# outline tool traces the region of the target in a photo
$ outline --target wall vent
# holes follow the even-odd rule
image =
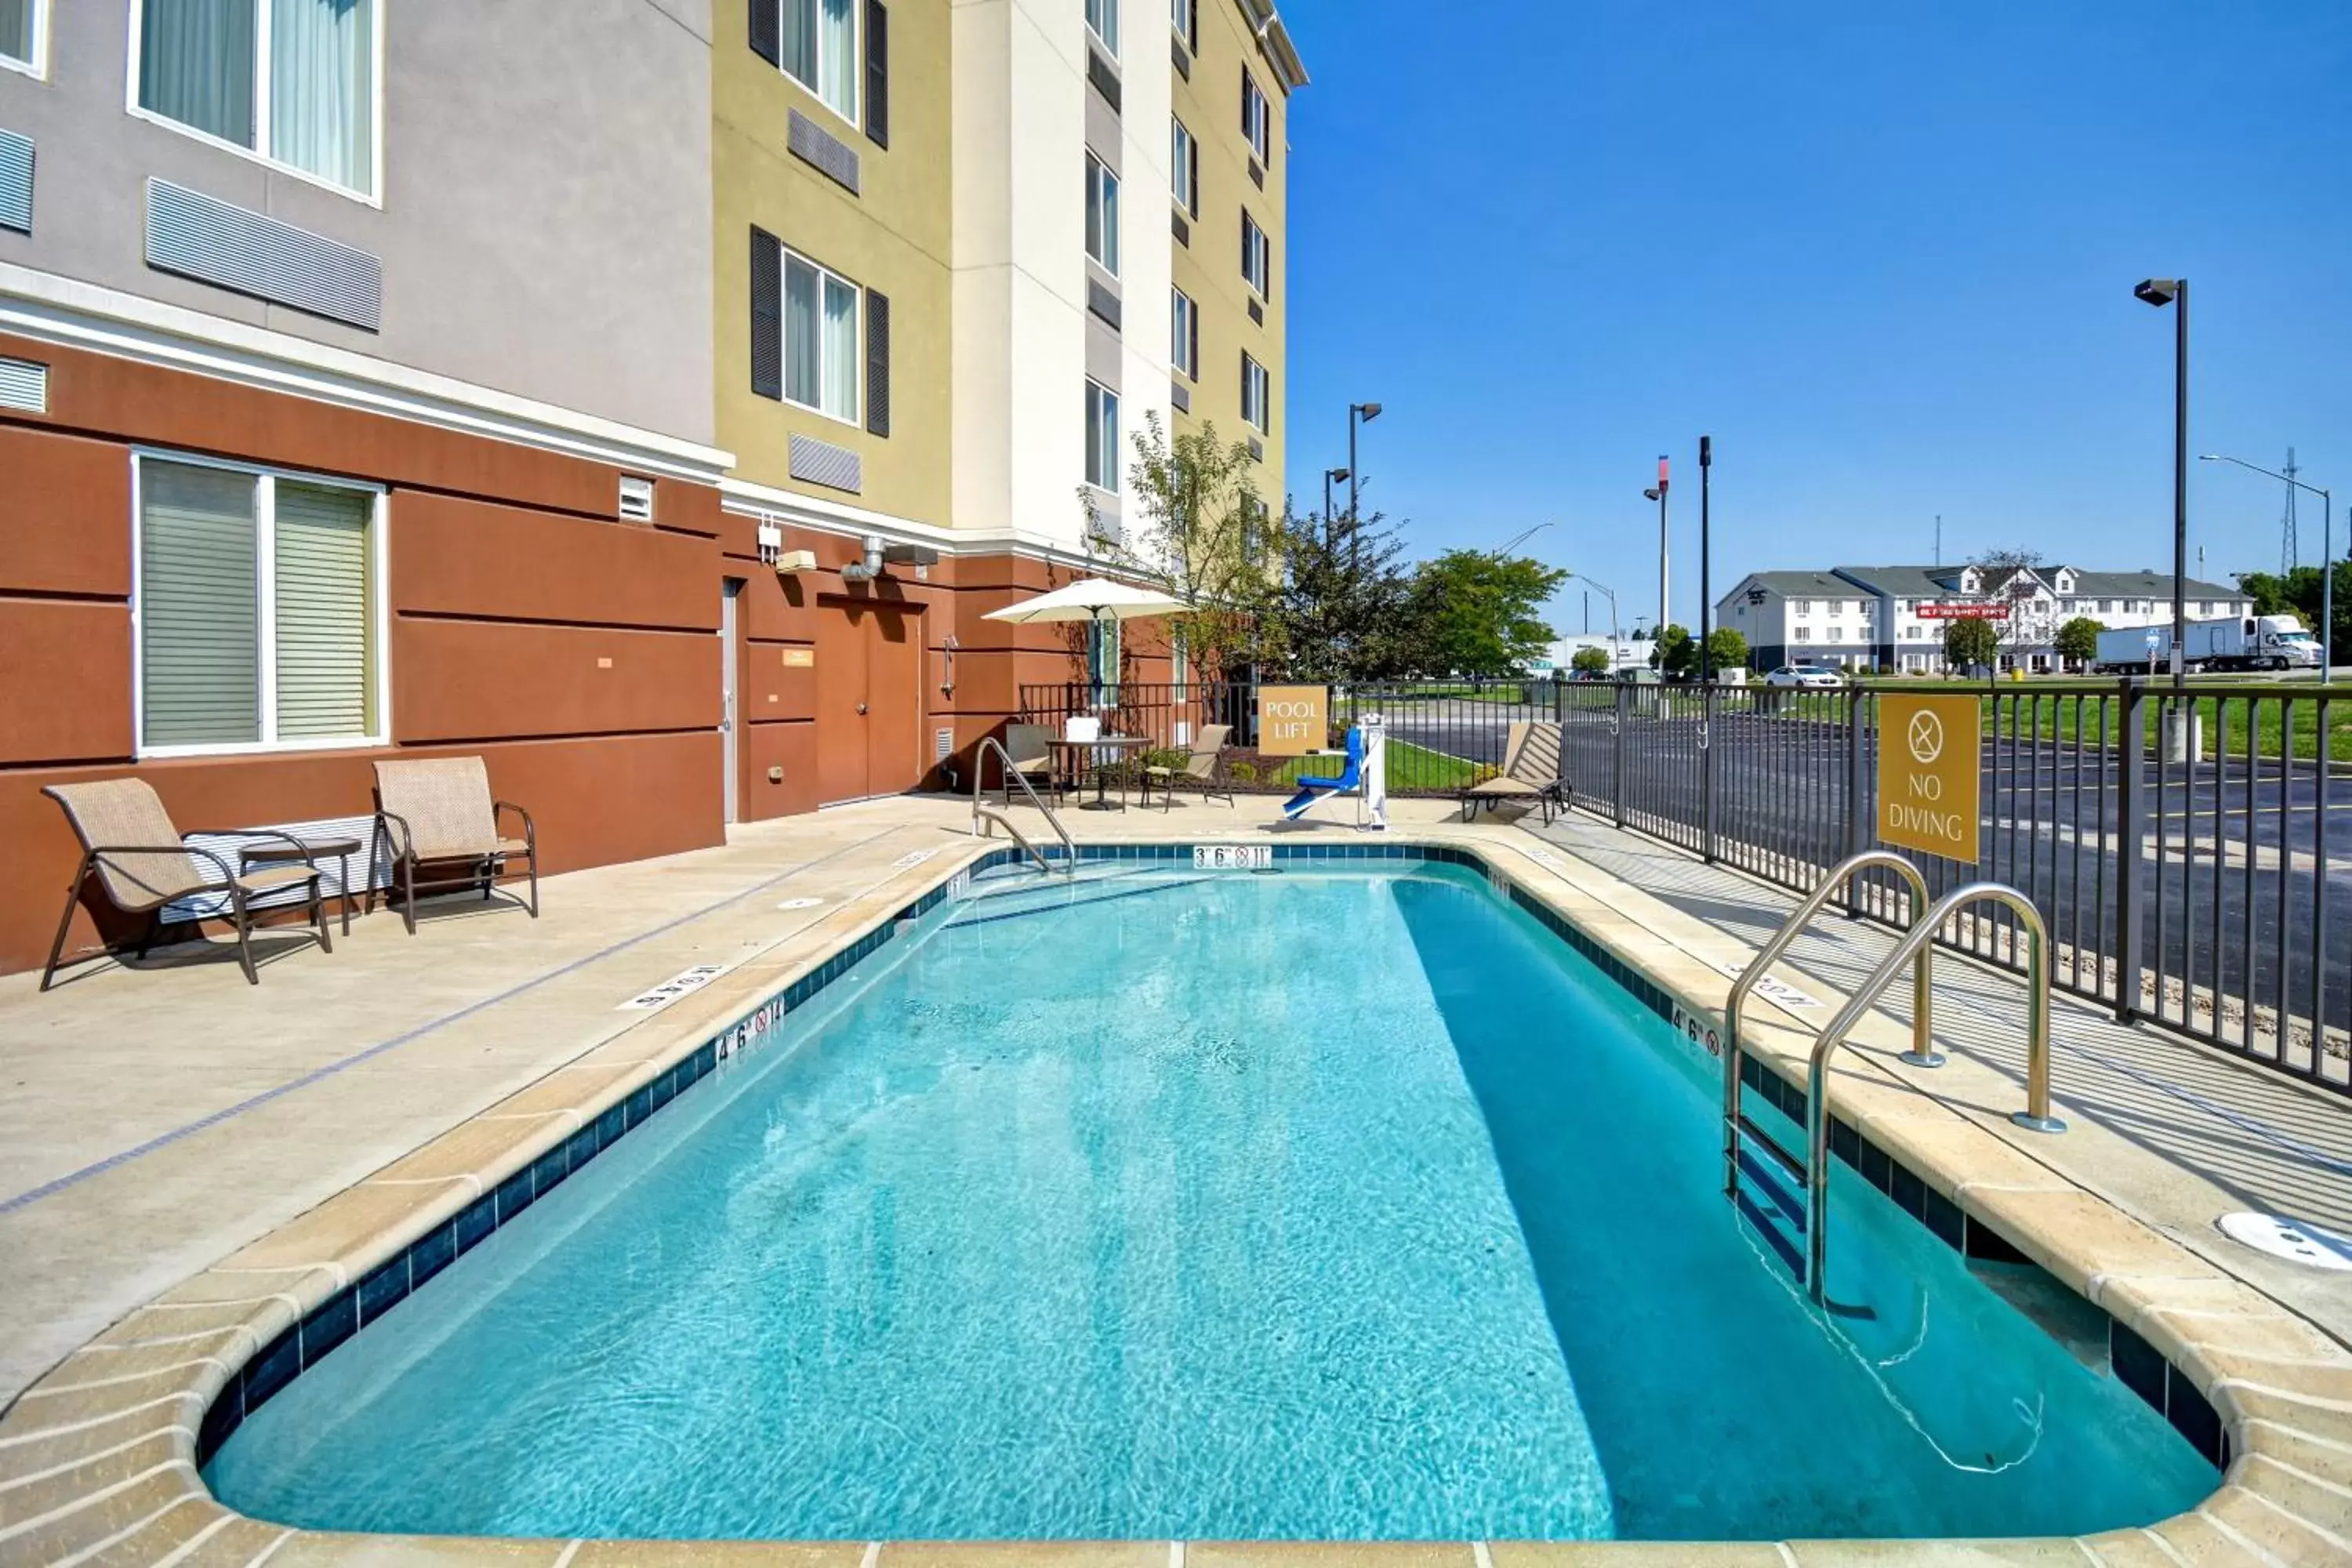
[[[1192,74],[1192,58],[1181,38],[1171,38],[1172,63],[1179,75],[1189,81]]]
[[[1116,68],[1097,51],[1089,47],[1087,75],[1089,82],[1115,113],[1121,109],[1121,83]]]
[[[1171,405],[1180,411],[1190,413],[1191,401],[1189,389],[1181,382],[1171,381]]]
[[[794,432],[789,437],[788,467],[791,478],[855,494],[862,491],[862,458],[856,451]]]
[[[1115,503],[1097,495],[1096,512],[1090,522],[1087,531],[1090,538],[1102,545],[1115,547],[1123,544],[1125,536],[1122,518],[1115,509]]]
[[[1265,317],[1263,307],[1257,300],[1253,299],[1247,301],[1247,311],[1254,323],[1263,325]]]
[[[953,753],[954,732],[952,728],[938,728],[935,731],[934,750],[935,761],[943,762],[949,759]]]
[[[1265,450],[1262,441],[1253,436],[1248,441],[1248,448],[1250,456],[1254,460],[1264,461]]]
[[[26,136],[0,129],[0,227],[28,234],[32,232],[35,145]]]
[[[655,484],[653,480],[637,477],[625,476],[619,480],[618,516],[622,521],[651,522],[655,513]]]
[[[789,112],[788,146],[790,152],[854,194],[860,193],[860,163],[856,151],[795,108]]]
[[[1190,242],[1190,227],[1184,216],[1180,213],[1173,213],[1171,216],[1171,233],[1178,243],[1189,247]]]
[[[1257,187],[1263,189],[1265,183],[1265,174],[1264,168],[1254,157],[1249,163],[1248,169],[1251,179]]]
[[[1119,328],[1121,323],[1121,301],[1118,293],[1090,277],[1087,282],[1087,306],[1090,311],[1115,330]]]
[[[47,395],[48,367],[43,363],[0,356],[0,407],[34,414],[46,414],[47,410]]]
[[[381,330],[382,268],[375,257],[269,217],[158,179],[148,181],[146,256],[149,266],[373,331]]]

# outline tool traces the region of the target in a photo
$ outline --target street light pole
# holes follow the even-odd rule
[[[2153,307],[2173,306],[2176,310],[2176,380],[2173,613],[2171,671],[2175,687],[2185,686],[2186,568],[2187,559],[2189,435],[2189,279],[2146,279],[2135,288],[2135,296]]]
[[[2199,460],[2229,463],[2318,496],[2323,504],[2322,600],[2320,639],[2324,656],[2319,679],[2323,685],[2331,681],[2333,663],[2333,592],[2334,572],[2332,532],[2332,492],[2328,488],[2314,486],[2281,471],[2273,470],[2236,458],[2219,454],[2201,454]]]
[[[1368,423],[1381,416],[1381,405],[1378,401],[1360,404],[1350,404],[1349,407],[1349,460],[1347,468],[1347,481],[1349,487],[1350,507],[1351,550],[1355,528],[1360,519],[1359,502],[1360,475],[1357,448],[1357,433],[1360,423]]]
[[[1700,667],[1702,686],[1712,684],[1711,653],[1708,645],[1711,628],[1711,524],[1710,505],[1711,436],[1702,435],[1699,444],[1699,463],[1701,473],[1702,534],[1700,558],[1701,595]]]
[[[1351,479],[1352,471],[1351,468],[1327,468],[1324,472],[1324,494],[1325,505],[1322,516],[1325,542],[1327,546],[1333,535],[1332,487],[1335,480],[1346,480]]]
[[[1570,571],[1567,576],[1583,583],[1587,589],[1602,593],[1610,605],[1612,635],[1612,656],[1613,661],[1618,652],[1617,645],[1620,641],[1617,597],[1612,589],[1580,573]]]
[[[1669,463],[1667,456],[1662,454],[1658,460],[1658,480],[1655,488],[1643,490],[1644,498],[1657,501],[1659,511],[1659,589],[1660,620],[1663,625],[1667,614],[1670,601],[1668,510]]]

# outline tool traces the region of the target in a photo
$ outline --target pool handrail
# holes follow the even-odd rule
[[[1006,814],[982,804],[985,757],[992,750],[999,757],[1002,772],[1008,784],[1006,799],[1010,804],[1010,784],[1016,784],[1055,833],[1063,847],[1061,868],[1066,878],[1074,877],[1076,854],[1075,843],[1055,812],[1041,798],[1011,759],[1008,752],[994,736],[982,737],[974,754],[971,836],[983,837],[982,823],[1001,824],[1016,843],[1036,862],[1042,874],[1050,875],[1054,867]]]
[[[1951,891],[1918,920],[1851,996],[1817,1037],[1809,1066],[1807,1105],[1807,1289],[1815,1304],[1823,1301],[1829,1164],[1827,1062],[1853,1026],[1914,953],[1921,956],[1942,926],[1962,907],[1989,900],[2005,906],[2018,917],[2029,938],[2028,965],[2027,1109],[2011,1114],[2011,1122],[2031,1131],[2052,1134],[2065,1131],[2065,1122],[2051,1114],[2049,1086],[2050,987],[2047,926],[2029,898],[2016,888],[1991,882],[1973,882]]]
[[[1737,1196],[1741,1132],[1748,1130],[1742,1108],[1740,1023],[1743,999],[1771,966],[1780,959],[1822,908],[1860,872],[1878,868],[1896,871],[1910,884],[1914,921],[1927,909],[1931,898],[1923,874],[1907,858],[1888,850],[1874,849],[1852,855],[1827,872],[1732,984],[1724,1008],[1724,1052],[1723,1126],[1726,1197]],[[1943,1059],[1934,1049],[1932,1033],[1930,955],[1924,944],[1916,952],[1912,1050],[1900,1058],[1916,1067],[1939,1067]],[[1793,1157],[1759,1130],[1757,1139],[1795,1173]]]

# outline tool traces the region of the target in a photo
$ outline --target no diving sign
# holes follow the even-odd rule
[[[1980,706],[1976,696],[1884,692],[1878,698],[1876,830],[1881,841],[1970,864],[1978,862],[1981,754]]]

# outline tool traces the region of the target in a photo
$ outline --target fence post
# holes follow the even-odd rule
[[[1629,686],[1620,679],[1614,685],[1615,717],[1612,725],[1613,773],[1612,791],[1613,825],[1622,830],[1626,822],[1626,733],[1629,718]]]
[[[1848,706],[1847,813],[1846,856],[1856,854],[1867,847],[1869,837],[1870,807],[1864,795],[1864,713],[1872,694],[1858,684],[1851,689]],[[1859,912],[1859,900],[1855,900],[1855,910]]]
[[[2128,677],[2124,678],[2118,758],[2119,788],[2116,813],[2117,896],[2116,960],[2118,970],[2116,1016],[2118,1022],[2132,1023],[2138,1014],[2144,921],[2141,897],[2144,737],[2147,687]],[[2250,994],[2247,1003],[2250,1020],[2252,1003]]]
[[[1710,681],[1702,688],[1702,707],[1700,733],[1703,831],[1702,843],[1703,859],[1711,865],[1717,858],[1717,842],[1716,804],[1717,766],[1715,756],[1714,734],[1718,707],[1715,685]]]

